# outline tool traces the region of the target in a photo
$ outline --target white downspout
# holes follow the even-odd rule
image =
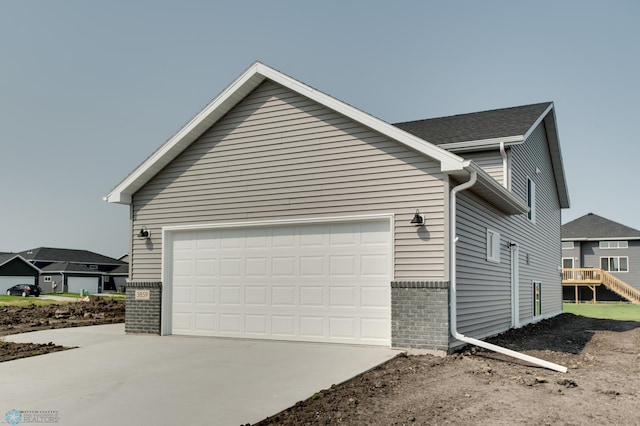
[[[505,146],[504,142],[500,142],[500,153],[502,157],[503,175],[503,186],[507,189],[509,189],[508,164],[508,158],[506,153]]]
[[[460,341],[526,361],[539,366],[563,373],[567,373],[567,368],[563,366],[546,361],[476,339],[465,336],[457,331],[457,317],[456,272],[456,246],[458,239],[456,235],[456,196],[458,192],[465,190],[473,186],[477,180],[477,174],[474,170],[470,170],[470,180],[453,188],[450,194],[450,221],[449,234],[451,241],[450,248],[450,331],[453,337]]]

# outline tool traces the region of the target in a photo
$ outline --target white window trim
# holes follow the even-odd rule
[[[487,228],[486,232],[487,248],[487,255],[486,260],[490,262],[500,263],[500,233],[494,230]]]
[[[575,247],[575,243],[572,241],[563,241],[562,244],[562,248],[563,250],[567,250],[574,249]],[[565,247],[565,244],[571,244],[570,248],[569,246]]]
[[[627,269],[623,271],[622,270],[614,271],[609,270],[605,270],[606,272],[621,273],[628,273],[630,268],[629,267],[629,261],[628,256],[600,256],[600,267],[602,267],[602,259],[606,258],[607,259],[616,258],[618,259],[618,265],[620,265],[620,261],[619,261],[622,257],[626,259],[626,263]]]
[[[624,241],[620,240],[622,241],[600,241],[599,244],[599,248],[602,249],[627,249],[628,247],[628,241]],[[615,243],[614,247],[610,246]]]
[[[43,282],[52,282],[52,277],[50,276],[43,276]]]
[[[542,288],[543,290],[542,282],[533,280],[532,283],[532,295],[533,299],[532,308],[532,313],[534,318],[542,315]],[[540,291],[540,309],[538,314],[536,314],[536,297],[535,290],[536,292],[536,287],[537,285]]]
[[[534,224],[536,220],[536,191],[535,186],[536,188],[535,182],[531,178],[527,177],[527,186],[526,191],[527,199],[527,203],[530,210],[527,216],[529,220]]]

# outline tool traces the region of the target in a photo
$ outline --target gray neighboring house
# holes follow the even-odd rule
[[[263,64],[256,62],[119,184],[104,199],[130,206],[130,277],[127,287],[126,332],[255,338],[408,347],[447,351],[461,344],[449,329],[479,339],[562,313],[560,209],[570,206],[552,102],[392,125],[325,94]]]
[[[562,254],[564,299],[570,301],[589,301],[594,300],[598,301],[629,300],[640,304],[640,231],[591,213],[562,225]],[[634,288],[636,292],[626,293],[624,285],[620,290],[612,283],[608,283],[605,279],[609,274]]]
[[[59,293],[64,292],[79,293],[82,288],[90,293],[101,293],[105,291],[116,291],[118,281],[123,281],[128,274],[128,266],[126,262],[86,250],[40,247],[16,253],[21,257],[36,267],[40,272],[38,283],[44,293]]]
[[[19,255],[14,253],[0,253],[0,294],[3,294],[11,287],[18,284],[36,284],[40,272],[38,268]]]

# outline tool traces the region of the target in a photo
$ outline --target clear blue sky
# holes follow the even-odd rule
[[[113,1],[64,0],[56,1],[5,0],[0,5],[0,251],[20,251],[41,246],[86,249],[117,257],[128,250],[128,206],[105,203],[101,198],[253,62],[258,60],[390,123],[548,101],[554,101],[572,206],[562,214],[564,223],[591,211],[640,230],[640,202],[636,175],[640,150],[636,127],[640,117],[640,2],[636,1],[365,1]]]

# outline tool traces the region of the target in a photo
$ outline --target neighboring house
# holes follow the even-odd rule
[[[392,125],[363,112],[258,62],[254,64],[108,194],[104,200],[131,206],[131,268],[127,291],[126,332],[238,337],[410,347],[447,351],[462,343],[450,337],[450,328],[479,339],[562,312],[562,291],[559,271],[561,212],[569,203],[552,102]]]
[[[117,280],[121,281],[128,275],[127,264],[128,263],[86,250],[66,249],[42,247],[16,253],[34,266],[40,271],[39,284],[44,293],[75,292],[79,293],[82,288],[90,293],[100,293],[104,291],[117,290]]]
[[[591,213],[589,213],[562,226],[562,254],[564,299],[573,301],[624,300],[640,303],[640,231]],[[632,292],[625,284],[636,290]]]
[[[0,294],[3,294],[11,287],[18,284],[32,284],[36,283],[40,272],[38,268],[19,255],[12,253],[0,253]]]

